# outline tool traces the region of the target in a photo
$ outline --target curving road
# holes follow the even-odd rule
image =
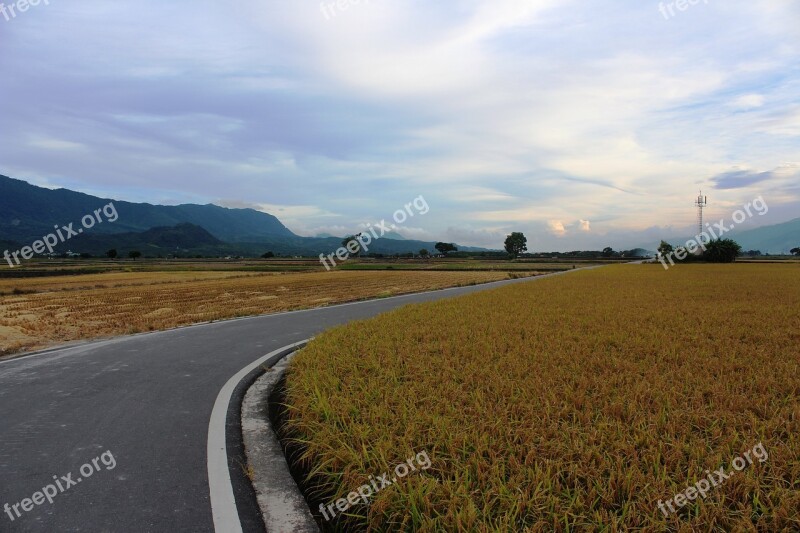
[[[0,532],[214,532],[210,498],[207,449],[210,416],[218,395],[230,378],[268,352],[314,335],[333,326],[382,313],[408,303],[437,300],[508,284],[537,280],[545,276],[314,309],[219,322],[56,349],[0,363],[0,506]],[[258,528],[240,507],[245,532]]]

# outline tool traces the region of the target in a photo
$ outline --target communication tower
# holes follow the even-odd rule
[[[707,205],[707,196],[703,196],[702,191],[701,191],[695,202],[696,207],[697,207],[698,235],[702,234],[704,230],[703,227],[703,210]]]

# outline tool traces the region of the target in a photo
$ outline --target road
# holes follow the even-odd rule
[[[218,393],[232,376],[266,353],[314,335],[333,326],[368,317],[411,303],[432,301],[528,280],[509,281],[293,312],[205,324],[161,332],[112,339],[57,349],[0,363],[0,505],[4,505],[0,519],[0,532],[214,532],[207,467],[207,444],[210,416]]]

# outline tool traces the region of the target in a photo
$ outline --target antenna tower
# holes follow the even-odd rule
[[[697,215],[698,227],[698,235],[703,234],[703,210],[707,205],[707,196],[703,196],[702,191],[701,191],[695,202],[698,211]]]

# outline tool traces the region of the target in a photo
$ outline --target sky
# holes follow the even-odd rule
[[[422,195],[430,209],[397,228],[404,237],[501,249],[506,234],[522,230],[532,252],[656,246],[660,239],[692,234],[698,190],[708,195],[707,219],[727,218],[743,204],[762,197],[770,212],[747,220],[741,230],[800,217],[800,4],[795,0],[695,0],[688,2],[565,0],[339,0],[236,0],[218,1],[44,0],[22,12],[7,0],[0,22],[0,173],[46,187],[64,187],[114,199],[165,204],[212,203],[229,207],[252,207],[274,214],[295,233],[344,235],[380,221]]]

